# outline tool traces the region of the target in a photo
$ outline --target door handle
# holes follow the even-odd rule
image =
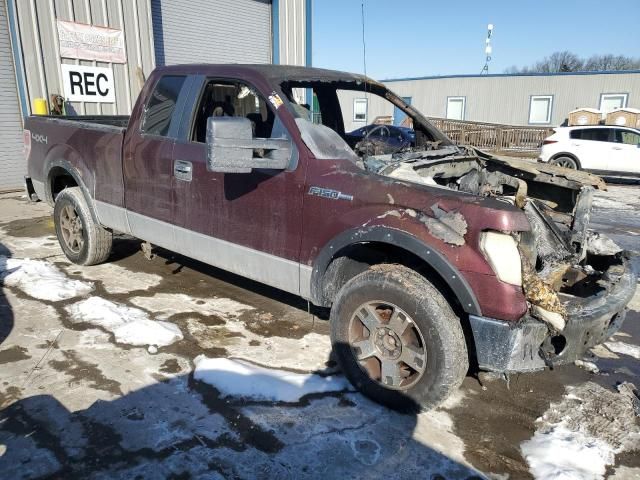
[[[613,150],[622,150],[622,147],[612,147]]]
[[[187,161],[181,160],[176,160],[174,164],[174,175],[178,180],[187,181],[192,181],[192,163]]]

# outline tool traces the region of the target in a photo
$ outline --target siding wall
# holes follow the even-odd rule
[[[612,73],[604,74],[573,75],[569,74],[541,76],[489,76],[449,77],[393,81],[385,81],[386,85],[401,97],[412,97],[412,105],[427,116],[446,117],[447,96],[466,96],[465,120],[499,123],[514,125],[528,125],[530,99],[531,95],[553,95],[554,99],[550,126],[556,126],[562,124],[571,110],[584,107],[599,108],[601,93],[628,93],[628,107],[640,108],[640,73]],[[363,122],[353,122],[353,98],[365,96],[361,93],[351,93],[340,96],[348,131],[363,126]],[[371,95],[368,118],[371,123],[379,115],[393,115],[393,108],[391,104]]]
[[[279,0],[278,4],[279,14],[279,63],[291,65],[307,65],[306,50],[307,45],[306,25],[307,14],[311,15],[311,12],[307,12],[308,3],[303,0]]]
[[[167,65],[185,63],[271,63],[271,4],[265,0],[192,0],[188,2],[181,0],[151,0],[153,19],[157,65]]]
[[[16,79],[7,19],[6,0],[0,0],[0,63],[1,67],[0,72],[0,166],[2,172],[0,176],[0,191],[22,186],[23,177],[26,172],[26,165],[23,153],[22,126],[21,114],[17,90]]]
[[[13,2],[17,16],[20,46],[25,72],[28,103],[30,110],[34,98],[46,98],[49,102],[50,95],[55,93],[63,94],[60,63],[105,67],[112,67],[114,74],[116,102],[111,104],[103,103],[74,102],[68,104],[68,114],[129,114],[141,88],[142,77],[147,75],[155,68],[155,64],[149,0],[6,0]],[[114,64],[84,60],[59,58],[56,19],[116,28],[124,31],[127,59],[127,64]]]

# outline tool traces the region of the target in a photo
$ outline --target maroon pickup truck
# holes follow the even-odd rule
[[[263,65],[185,65],[155,69],[144,87],[130,117],[31,117],[26,121],[25,144],[28,157],[27,190],[33,200],[41,199],[54,205],[55,228],[62,248],[71,261],[88,266],[109,259],[113,232],[120,232],[294,294],[331,309],[331,334],[336,356],[350,381],[371,398],[398,409],[430,408],[442,402],[460,383],[470,368],[503,373],[532,371],[573,361],[618,330],[637,284],[626,254],[607,238],[588,230],[593,192],[605,186],[599,178],[582,172],[495,156],[453,143],[421,114],[380,83],[360,75],[310,68]],[[352,150],[345,140],[345,120],[354,96],[389,103],[411,119],[416,140],[393,151],[365,138]]]

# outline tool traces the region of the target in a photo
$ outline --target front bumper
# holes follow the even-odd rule
[[[566,326],[562,332],[551,334],[548,325],[527,315],[517,323],[476,316],[469,316],[475,344],[475,348],[479,369],[504,373],[527,372],[569,363],[582,358],[588,349],[602,342],[619,330],[625,318],[627,305],[635,293],[637,279],[625,258],[621,264],[612,266],[602,277],[606,282],[606,288],[594,295],[587,298],[572,297],[565,302],[568,314]]]

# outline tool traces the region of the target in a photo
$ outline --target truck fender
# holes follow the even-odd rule
[[[411,253],[421,259],[438,274],[451,290],[466,313],[481,316],[480,306],[470,286],[454,265],[450,263],[446,257],[432,247],[426,244],[411,234],[392,228],[381,226],[375,226],[368,228],[356,228],[345,231],[335,237],[323,247],[314,262],[311,277],[311,300],[319,305],[325,304],[323,287],[324,275],[336,254],[346,247],[357,244],[372,242],[387,244],[394,247],[399,247]]]
[[[100,224],[96,215],[93,201],[93,197],[79,173],[76,167],[75,167],[66,159],[56,159],[48,160],[46,164],[45,187],[45,195],[47,200],[50,204],[54,204],[53,195],[51,188],[52,180],[51,175],[54,168],[60,168],[70,175],[81,190],[86,201],[94,221],[98,224]]]

